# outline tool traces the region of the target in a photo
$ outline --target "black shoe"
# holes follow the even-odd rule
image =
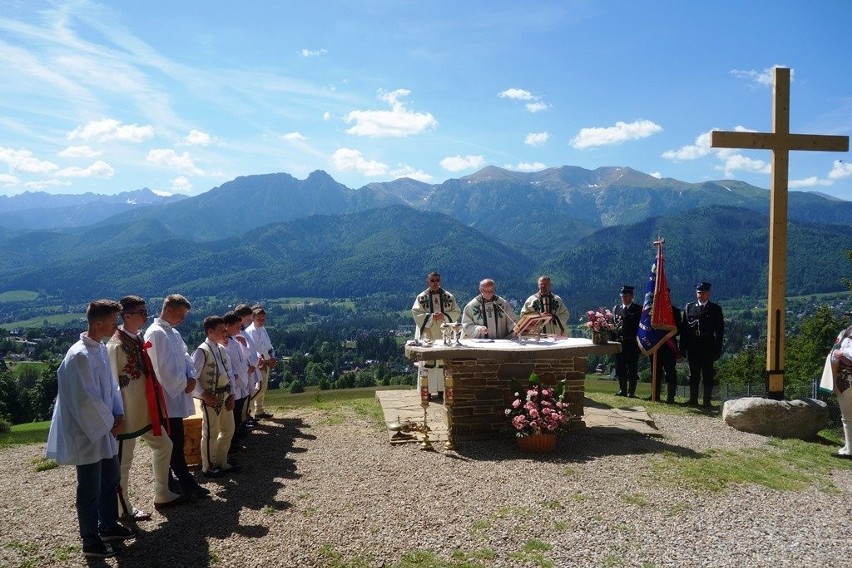
[[[697,399],[690,399],[685,403],[689,406],[698,406],[699,403],[698,403]]]
[[[119,552],[112,545],[99,541],[93,544],[83,546],[82,550],[84,557],[97,558],[106,558],[115,556]]]
[[[666,399],[666,403],[670,404],[674,404],[675,402],[675,398],[673,397],[669,397]]]
[[[202,475],[207,478],[218,478],[223,476],[224,472],[220,468],[216,467],[212,467],[205,471]]]
[[[269,413],[265,412],[261,413],[257,413],[254,418],[264,419],[268,419],[273,417],[273,415]]]
[[[626,393],[622,390],[620,390],[615,393],[615,396],[626,396]]]
[[[193,498],[198,499],[203,499],[209,497],[211,491],[201,486],[197,486],[192,490],[191,494]]]
[[[168,480],[168,487],[171,492],[176,493],[181,493],[182,489],[181,485],[178,479],[170,476]]]
[[[158,503],[155,502],[154,506],[158,511],[183,504],[187,502],[187,497],[182,494],[176,498],[166,502]]]
[[[708,409],[712,408],[712,405],[710,401],[704,401],[702,405],[703,408]]]
[[[852,455],[848,454],[844,454],[838,453],[837,452],[831,454],[833,458],[852,460]]]
[[[625,396],[627,396],[627,398],[636,398],[636,395],[633,393],[629,393]]]
[[[100,534],[102,541],[106,542],[121,541],[134,538],[137,536],[137,532],[121,525],[122,524],[116,524],[116,526],[106,531],[101,531]]]

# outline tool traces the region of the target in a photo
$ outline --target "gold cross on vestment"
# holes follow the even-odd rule
[[[793,150],[816,151],[849,151],[849,136],[837,136],[790,134],[789,122],[790,68],[774,68],[773,133],[712,131],[711,136],[711,146],[716,148],[767,149],[772,150],[770,199],[769,270],[768,295],[766,372],[767,382],[767,397],[781,400],[784,395],[784,344],[786,279],[788,182],[789,152]]]

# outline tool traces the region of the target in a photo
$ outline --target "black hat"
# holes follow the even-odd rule
[[[633,295],[634,293],[634,286],[624,285],[623,285],[620,290],[619,294],[628,294]]]
[[[707,282],[701,282],[696,285],[696,291],[710,291],[711,287],[711,284]]]

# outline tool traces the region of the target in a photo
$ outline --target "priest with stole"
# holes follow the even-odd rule
[[[453,295],[442,288],[440,273],[432,272],[426,276],[427,289],[417,295],[412,308],[412,313],[415,323],[415,340],[428,339],[435,341],[442,340],[441,324],[458,322],[461,312]],[[418,362],[419,376],[427,376],[430,395],[435,393],[442,397],[444,389],[444,372],[443,361]]]
[[[465,337],[473,339],[478,338],[503,339],[511,335],[517,322],[513,311],[509,303],[504,299],[496,295],[496,287],[493,279],[485,279],[480,282],[479,287],[480,294],[473,299],[465,306],[462,317],[462,321]]]

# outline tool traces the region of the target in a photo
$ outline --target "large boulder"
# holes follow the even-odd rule
[[[825,427],[828,421],[828,410],[825,402],[812,399],[800,399],[785,401],[756,397],[748,397],[724,402],[722,416],[725,423],[737,430],[781,438],[798,438],[806,440],[813,439],[819,431]]]

